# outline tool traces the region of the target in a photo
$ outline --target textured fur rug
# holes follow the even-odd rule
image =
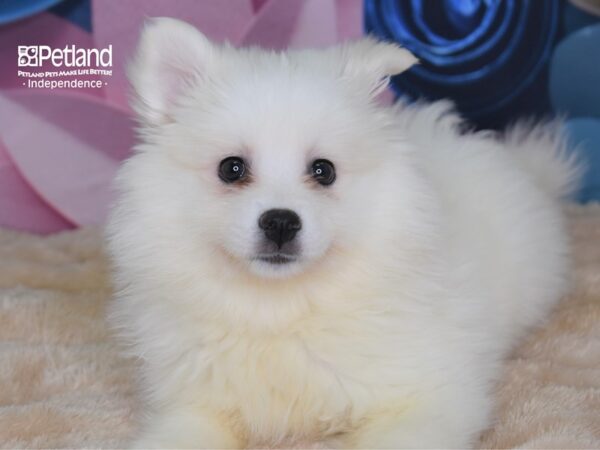
[[[107,265],[102,253],[98,230],[85,229],[48,237],[39,237],[0,229],[0,448],[81,447],[119,447],[134,430],[135,395],[133,386],[133,362],[121,359],[111,343],[103,317],[110,290],[107,280]],[[497,393],[497,422],[481,439],[481,448],[600,448],[600,206],[570,207],[576,262],[575,284],[572,295],[564,300],[545,326],[532,332],[507,362],[505,372]]]

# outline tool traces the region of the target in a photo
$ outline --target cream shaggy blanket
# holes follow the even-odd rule
[[[107,267],[98,230],[84,229],[47,237],[40,237],[0,229],[0,448],[41,448],[120,447],[135,429],[134,415],[136,400],[133,379],[133,362],[119,357],[110,339],[104,319],[105,306],[110,293],[107,277]],[[572,295],[564,299],[545,327],[533,331],[507,362],[503,379],[497,390],[497,419],[495,425],[481,437],[481,448],[600,448],[600,206],[570,207],[576,262],[575,284]]]

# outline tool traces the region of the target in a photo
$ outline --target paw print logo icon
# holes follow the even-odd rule
[[[18,67],[34,67],[38,66],[38,46],[18,46]]]

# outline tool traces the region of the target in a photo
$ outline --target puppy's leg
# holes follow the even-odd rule
[[[132,443],[131,448],[141,449],[164,448],[222,449],[231,449],[242,448],[241,444],[231,430],[228,430],[217,416],[206,411],[187,406],[166,411],[152,416],[146,423],[140,436]]]
[[[409,420],[396,420],[392,417],[381,417],[371,421],[361,429],[346,436],[346,443],[345,448],[366,449],[418,449],[441,448],[468,448],[470,443],[467,436],[461,436],[459,431],[439,427],[438,421],[433,418],[413,418]]]
[[[302,441],[294,443],[293,445],[287,446],[285,448],[302,450],[329,450],[334,449],[341,448],[339,442],[336,440],[325,440],[321,441]]]
[[[464,390],[455,392],[450,398],[441,393],[439,399],[428,399],[427,403],[418,405],[410,409],[393,411],[393,409],[381,410],[381,413],[373,415],[366,420],[363,426],[345,436],[343,448],[399,449],[408,448],[471,448],[476,441],[479,435],[489,424],[491,405],[491,401],[489,397],[481,392],[468,392]]]

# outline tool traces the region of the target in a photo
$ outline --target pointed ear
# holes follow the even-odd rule
[[[142,32],[136,55],[128,70],[128,75],[134,91],[133,107],[144,124],[153,126],[169,122],[172,109],[186,87],[198,82],[213,66],[217,49],[206,37],[190,24],[172,18],[153,18],[146,23]]]
[[[375,96],[388,86],[389,77],[402,73],[418,62],[417,58],[407,50],[394,43],[384,42],[371,37],[363,39],[346,44],[341,47],[344,77],[353,78],[367,84],[372,96]]]

